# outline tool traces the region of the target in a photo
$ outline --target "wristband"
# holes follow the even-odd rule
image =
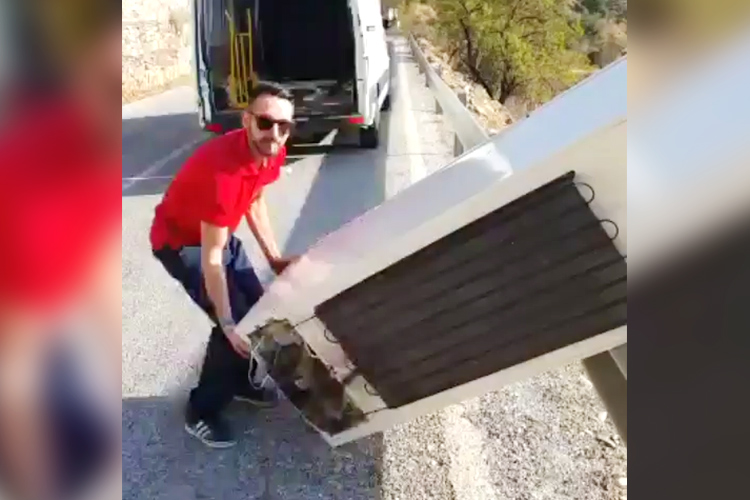
[[[232,327],[236,326],[235,322],[230,318],[223,318],[219,320],[219,325],[222,329],[226,329],[228,327]]]

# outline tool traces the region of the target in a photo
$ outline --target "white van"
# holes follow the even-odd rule
[[[390,105],[390,64],[380,0],[194,0],[194,41],[199,113],[202,127],[213,132],[222,133],[240,126],[240,112],[247,104],[247,92],[257,80],[275,82],[289,89],[295,99],[296,135],[303,136],[334,127],[343,122],[359,127],[360,146],[368,148],[377,147],[381,111]]]

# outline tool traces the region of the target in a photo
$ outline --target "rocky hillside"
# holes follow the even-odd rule
[[[473,82],[467,75],[455,69],[448,57],[427,38],[423,36],[416,36],[417,41],[430,65],[437,69],[442,79],[453,89],[457,92],[465,92],[467,99],[467,108],[472,111],[479,122],[490,134],[495,134],[515,121],[512,111],[490,97],[484,88]]]
[[[165,89],[183,80],[191,73],[190,30],[190,0],[124,0],[122,10],[123,31],[122,40],[122,90],[123,102],[128,102]]]
[[[527,0],[503,0],[496,5],[507,7],[505,11],[483,10],[481,3],[474,0],[400,0],[402,27],[415,37],[433,66],[439,68],[444,80],[456,90],[466,91],[468,98],[468,106],[491,133],[496,132],[515,120],[521,119],[534,109],[592,72],[613,62],[622,55],[627,44],[626,2],[618,0],[569,0],[571,8],[558,10]],[[563,50],[540,34],[547,30],[561,30],[560,39],[565,38],[568,48]],[[505,23],[509,27],[507,40],[495,29],[486,28]],[[579,23],[581,31],[565,31],[568,23]],[[529,24],[522,20],[539,17],[540,21]],[[525,46],[513,45],[517,40],[528,40]]]

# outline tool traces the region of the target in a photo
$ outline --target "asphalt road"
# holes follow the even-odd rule
[[[209,329],[207,321],[149,254],[148,231],[153,210],[169,181],[191,150],[206,137],[198,128],[194,108],[196,100],[190,89],[179,89],[123,107],[123,415],[123,500],[278,500],[370,500],[621,499],[627,489],[618,483],[626,473],[626,453],[583,371],[577,366],[565,367],[367,439],[333,451],[314,433],[308,430],[289,405],[261,413],[239,406],[231,410],[231,419],[242,435],[237,447],[222,451],[208,450],[183,433],[181,412],[186,393],[195,378]],[[434,103],[401,38],[395,38],[393,107],[384,120],[380,150],[364,151],[347,146],[353,139],[344,132],[331,145],[292,149],[288,167],[269,192],[272,223],[285,253],[301,253],[315,240],[449,162],[454,142],[448,127],[434,111]],[[271,276],[247,228],[239,231],[263,280]]]

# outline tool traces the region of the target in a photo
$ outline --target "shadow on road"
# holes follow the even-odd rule
[[[122,417],[123,441],[123,500],[182,500],[219,499],[306,500],[317,498],[336,500],[369,500],[378,498],[379,480],[382,456],[382,442],[380,437],[373,437],[333,450],[313,431],[304,424],[290,405],[282,405],[277,409],[261,412],[238,406],[229,413],[238,435],[238,446],[225,450],[208,449],[184,432],[181,411],[182,403],[170,398],[124,399]]]
[[[382,116],[380,128],[380,142],[383,146],[376,150],[366,150],[346,151],[355,147],[347,143],[335,144],[331,146],[316,146],[315,149],[328,150],[326,155],[322,161],[299,216],[290,232],[283,251],[285,255],[294,255],[303,253],[314,243],[323,236],[336,230],[346,223],[383,202],[386,197],[386,182],[387,176],[386,163],[388,157],[386,147],[389,137],[391,114],[386,112]]]
[[[191,113],[185,113],[127,119],[122,121],[122,144],[123,178],[137,176],[156,163],[188,144],[208,138],[210,135],[200,129],[197,116]],[[163,173],[169,174],[166,164]]]
[[[320,238],[338,229],[343,225],[382,203],[386,198],[388,146],[394,117],[392,112],[382,112],[379,130],[380,146],[377,150],[361,150],[349,142],[333,146],[330,152],[339,152],[343,154],[327,154],[320,167],[313,185],[309,192],[300,215],[290,233],[284,248],[285,255],[297,255],[303,253]],[[392,78],[390,84],[390,102],[395,102],[399,97],[398,78]],[[395,75],[397,62],[393,43],[389,40],[388,49],[391,59],[391,75]],[[357,152],[346,152],[351,148],[355,148]]]
[[[128,119],[122,120],[122,158],[123,196],[153,195],[162,193],[185,160],[200,143],[211,136],[200,129],[197,116],[193,113],[184,113]]]
[[[200,130],[197,114],[186,113],[128,119],[122,121],[122,196],[129,197],[155,195],[163,194],[175,175],[192,152],[203,142],[211,138],[213,134]],[[304,143],[290,144],[288,150],[289,156],[285,166],[290,166],[306,156],[333,154],[358,148],[344,136],[343,140],[338,136],[334,143],[328,145]]]
[[[174,177],[188,157],[195,149],[198,145],[196,145],[170,159],[163,171],[156,175],[136,179],[123,177],[123,186],[122,197],[128,197],[147,196],[162,195],[169,186]],[[290,166],[303,159],[299,157],[293,157],[286,160],[285,166]]]

